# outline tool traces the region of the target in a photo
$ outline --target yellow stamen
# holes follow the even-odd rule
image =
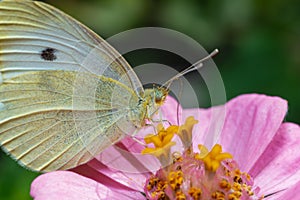
[[[183,144],[185,149],[189,149],[192,145],[192,133],[194,125],[198,123],[198,120],[194,120],[196,119],[192,116],[191,116],[186,119],[185,124],[180,126],[178,135],[180,138]]]
[[[220,191],[215,191],[217,192],[213,192],[211,196],[213,199],[221,200],[225,200],[225,194],[224,193]]]
[[[200,160],[206,156],[209,152],[207,148],[203,145],[200,145],[199,143],[198,148],[200,151],[200,153],[196,154],[196,158]]]
[[[149,134],[144,139],[146,144],[151,144],[142,151],[142,154],[152,154],[158,158],[162,165],[160,169],[148,180],[145,190],[147,198],[160,200],[165,199],[176,199],[180,200],[191,199],[196,200],[205,199],[228,200],[237,200],[249,198],[257,199],[264,199],[263,195],[259,198],[255,195],[255,188],[252,190],[253,182],[252,177],[245,172],[240,171],[237,164],[234,160],[227,160],[234,158],[231,154],[226,152],[222,152],[222,146],[218,144],[214,145],[210,151],[203,145],[198,145],[199,153],[194,153],[192,146],[192,131],[193,127],[198,121],[193,117],[189,117],[183,126],[170,126],[166,129],[161,123],[157,127],[157,134]],[[184,152],[174,152],[171,156],[171,147],[176,143],[172,141],[174,134],[178,134],[184,146]]]
[[[181,191],[177,191],[176,194],[176,200],[185,200],[186,198],[185,194]]]
[[[193,199],[194,200],[200,200],[202,192],[200,188],[191,187],[188,192],[188,193]]]
[[[217,144],[216,143],[210,152],[202,145],[199,145],[198,147],[200,151],[200,154],[198,154],[197,153],[196,158],[201,160],[204,162],[206,170],[208,170],[214,172],[218,169],[221,164],[222,161],[226,159],[230,159],[234,157],[229,153],[222,153],[222,149],[221,145]]]
[[[171,171],[168,175],[168,180],[169,184],[174,191],[178,189],[179,189],[183,182],[183,175],[182,171],[175,171],[177,172]]]
[[[170,126],[166,129],[164,128],[162,124],[157,125],[158,134],[155,134],[157,135],[151,134],[147,135],[144,139],[145,143],[148,144],[152,143],[155,147],[147,147],[140,152],[143,154],[151,154],[158,158],[163,166],[165,166],[170,163],[171,157],[170,152],[170,148],[176,144],[175,142],[171,141],[174,136],[174,134],[178,132],[179,127],[174,125]]]
[[[226,191],[229,191],[231,188],[231,184],[227,181],[229,180],[223,179],[220,181],[220,187]]]
[[[157,127],[158,133],[157,135],[151,134],[147,135],[144,139],[144,140],[146,144],[153,143],[156,148],[158,148],[166,146],[172,139],[174,135],[174,134],[178,132],[178,126],[173,125],[168,127],[167,129],[164,129],[160,123]]]

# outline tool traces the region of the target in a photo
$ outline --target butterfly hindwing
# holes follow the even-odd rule
[[[0,92],[2,108],[0,112],[0,141],[3,148],[23,165],[38,171],[50,171],[60,169],[65,169],[65,167],[74,167],[89,160],[96,154],[100,152],[105,148],[119,140],[122,136],[122,130],[111,132],[108,130],[118,129],[117,123],[127,117],[128,110],[123,106],[132,96],[131,90],[124,85],[109,78],[86,73],[80,73],[69,71],[38,71],[23,74],[4,82],[0,86]],[[122,93],[116,92],[120,101],[113,103],[111,97],[115,95],[115,91],[122,91]],[[94,88],[94,92],[83,93],[92,87]],[[78,88],[79,92],[74,92],[74,88]]]

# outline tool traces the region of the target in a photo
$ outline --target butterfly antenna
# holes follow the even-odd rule
[[[203,62],[216,55],[219,51],[220,50],[216,49],[207,56],[193,64],[189,67],[184,70],[173,77],[164,83],[161,87],[165,87],[165,88],[169,89],[173,81],[177,79],[186,74],[199,69],[202,67],[203,67]]]

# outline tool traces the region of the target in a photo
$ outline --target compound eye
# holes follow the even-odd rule
[[[156,97],[155,99],[155,103],[160,104],[162,102],[162,98],[160,97]]]

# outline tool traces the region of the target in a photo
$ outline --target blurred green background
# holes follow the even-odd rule
[[[242,93],[261,93],[279,96],[288,100],[290,107],[285,121],[300,123],[300,96],[299,92],[300,80],[300,2],[296,0],[267,0],[263,1],[257,0],[210,0],[200,1],[192,0],[188,1],[178,0],[70,0],[51,0],[47,2],[61,9],[85,24],[105,38],[126,30],[139,27],[150,26],[164,27],[176,30],[185,34],[198,41],[208,52],[218,47],[221,52],[214,59],[222,75],[225,84],[228,100]],[[11,200],[30,199],[29,190],[31,182],[38,174],[29,171],[21,167],[1,151],[0,158],[0,199]],[[133,66],[149,61],[153,62],[146,52],[131,54],[126,57]],[[185,63],[175,62],[177,59],[170,59],[167,55],[159,58],[162,63],[166,62],[172,66],[186,67]]]

